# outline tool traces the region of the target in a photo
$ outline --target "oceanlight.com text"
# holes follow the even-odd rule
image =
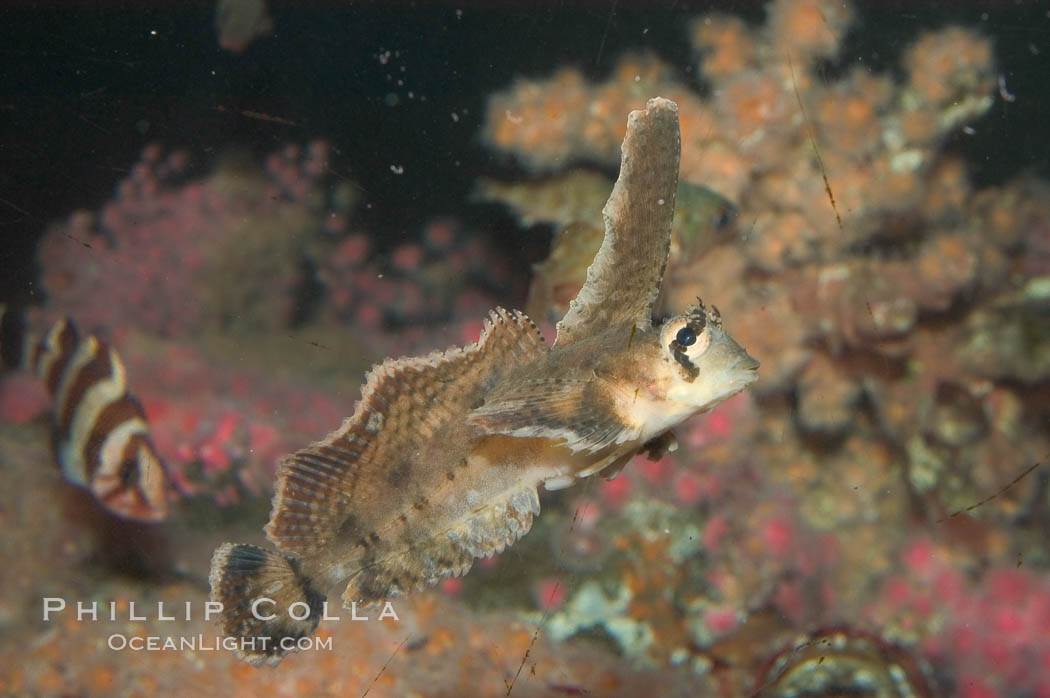
[[[107,643],[108,648],[115,651],[189,651],[202,652],[215,651],[266,652],[274,646],[273,638],[265,636],[242,638],[215,636],[199,634],[194,636],[142,636],[117,633],[108,636]],[[333,647],[332,636],[326,637],[283,637],[275,644],[285,651],[301,651],[322,650],[331,651]]]

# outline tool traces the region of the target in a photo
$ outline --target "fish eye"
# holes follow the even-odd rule
[[[127,487],[133,484],[137,468],[137,461],[133,458],[126,458],[121,463],[118,469],[118,475],[122,487]]]
[[[693,345],[697,339],[695,331],[690,326],[685,326],[679,330],[675,338],[676,343],[683,347],[687,347]]]
[[[734,220],[736,216],[735,210],[731,207],[727,207],[720,210],[716,213],[711,222],[712,227],[718,230],[728,227]]]

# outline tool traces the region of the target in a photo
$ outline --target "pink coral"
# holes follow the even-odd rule
[[[514,287],[515,275],[505,259],[478,235],[465,230],[453,220],[441,219],[425,225],[418,240],[402,243],[387,254],[375,247],[366,235],[356,232],[346,237],[320,265],[319,276],[326,290],[321,313],[324,320],[331,323],[354,324],[372,329],[443,323],[482,315],[498,302],[489,290],[504,284]]]
[[[269,156],[264,174],[229,160],[208,178],[186,181],[187,156],[177,152],[164,158],[158,146],[147,147],[130,175],[117,186],[118,196],[95,213],[81,211],[47,231],[39,250],[44,288],[53,307],[76,318],[84,327],[114,330],[129,326],[173,336],[236,324],[260,327],[283,327],[290,321],[295,290],[301,282],[301,261],[310,253],[304,242],[322,234],[324,228],[326,187],[326,145],[315,142],[304,152],[296,145]]]

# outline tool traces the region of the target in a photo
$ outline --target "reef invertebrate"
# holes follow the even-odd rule
[[[763,672],[752,694],[758,698],[777,698],[801,695],[811,696],[876,695],[888,698],[932,698],[934,694],[928,677],[919,662],[904,651],[873,636],[847,630],[833,630],[816,633],[800,641],[771,660]]]
[[[325,169],[329,151],[321,141],[304,148],[291,144],[269,157],[264,171],[237,153],[229,154],[207,178],[189,178],[189,155],[178,151],[165,156],[159,145],[147,147],[127,178],[117,186],[117,197],[96,211],[78,211],[63,222],[49,227],[38,249],[43,285],[50,302],[91,331],[137,328],[156,334],[174,337],[206,330],[237,328],[272,330],[287,327],[294,316],[296,292],[306,281],[303,270],[318,263],[334,238],[333,221],[344,221],[353,199],[345,192],[348,182],[334,182]]]

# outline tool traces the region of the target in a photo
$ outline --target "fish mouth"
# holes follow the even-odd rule
[[[745,352],[744,352],[742,356],[738,359],[733,368],[736,370],[757,372],[757,370],[760,366],[760,362]]]
[[[760,362],[742,350],[739,357],[734,363],[731,370],[735,377],[732,388],[733,393],[739,392],[758,379],[759,375],[757,371],[760,365]]]
[[[757,370],[761,363],[753,357],[730,336],[724,333],[720,333],[719,341],[720,357],[726,369],[726,377],[730,379],[731,384],[730,388],[733,392],[737,392],[758,379]]]

